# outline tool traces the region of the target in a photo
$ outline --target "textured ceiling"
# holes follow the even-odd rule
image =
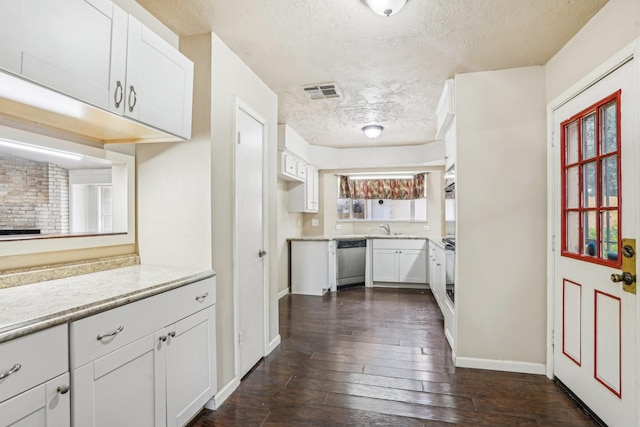
[[[360,0],[136,0],[181,37],[214,31],[279,96],[279,122],[288,124],[311,144],[337,147],[420,144],[433,141],[435,134],[435,109],[445,80],[455,74],[544,64],[605,4],[607,0],[410,0],[398,14],[388,18],[376,15]],[[344,98],[310,101],[301,89],[302,85],[334,81],[339,84]],[[385,126],[382,136],[374,141],[367,139],[360,130],[363,125],[376,123]]]

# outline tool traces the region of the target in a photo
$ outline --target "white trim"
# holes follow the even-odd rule
[[[372,288],[387,288],[406,289],[410,289],[429,290],[430,288],[428,284],[418,283],[389,282],[372,282]]]
[[[233,379],[219,390],[212,399],[211,399],[205,404],[205,408],[212,410],[218,409],[232,394],[238,387],[240,382],[236,376]]]
[[[242,110],[263,126],[262,139],[262,163],[263,175],[262,179],[263,185],[262,192],[263,230],[262,243],[263,249],[269,247],[268,223],[268,129],[266,120],[236,95],[234,99],[234,121],[232,138],[233,150],[233,174],[235,183],[238,169],[237,162],[236,140],[238,131],[238,112]],[[238,250],[237,240],[239,235],[238,224],[238,213],[237,209],[238,203],[238,194],[234,184],[233,189],[233,275],[234,311],[234,370],[235,378],[239,377],[240,362],[239,329],[240,321],[239,298],[239,286],[238,279],[239,275]],[[263,333],[263,356],[267,355],[269,331],[269,286],[268,263],[263,257],[263,290],[264,294]]]
[[[279,334],[270,342],[269,342],[265,356],[269,355],[272,351],[280,345],[281,341],[281,337]]]
[[[282,290],[278,293],[278,299],[280,299],[289,294],[289,289],[288,287]]]
[[[454,345],[454,340],[450,330],[445,328],[444,333],[445,331],[445,337],[447,340],[449,345],[452,350],[452,354],[456,353],[453,351]],[[454,359],[453,359],[453,355],[451,360],[456,360]]]
[[[455,362],[456,367],[480,369],[500,371],[544,375],[546,370],[546,365],[542,363],[536,363],[513,361],[486,359],[463,357],[456,357]]]

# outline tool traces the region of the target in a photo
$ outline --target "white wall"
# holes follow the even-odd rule
[[[288,289],[289,277],[289,264],[288,259],[289,255],[287,238],[302,236],[303,213],[288,213],[288,182],[279,178],[277,192],[277,218],[278,216],[277,245],[278,277],[278,291],[283,292]]]
[[[597,14],[546,64],[546,96],[547,102],[551,101],[614,54],[636,39],[640,37],[640,0],[609,0]]]
[[[210,113],[211,92],[210,87],[210,60],[200,58],[201,52],[211,52],[209,37],[200,37],[184,43],[183,53],[194,62],[194,98],[192,139],[183,143],[137,144],[136,151],[138,178],[138,244],[141,263],[146,264],[184,265],[206,268],[212,268],[211,154]]]
[[[543,67],[524,68],[456,75],[457,161],[456,165],[457,229],[456,253],[458,266],[456,281],[457,345],[457,363],[462,366],[493,367],[498,360],[499,369],[533,371],[543,374],[546,355],[546,120]]]

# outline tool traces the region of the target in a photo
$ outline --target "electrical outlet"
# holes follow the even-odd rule
[[[342,229],[342,225],[340,224],[336,224],[335,228],[336,230],[340,230]]]
[[[427,225],[426,225],[423,227],[424,231],[429,231],[430,227]]]
[[[311,225],[315,227],[319,226],[319,220],[317,219],[312,219],[311,221]]]

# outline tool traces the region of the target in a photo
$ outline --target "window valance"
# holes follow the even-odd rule
[[[339,175],[339,198],[364,199],[378,199],[409,200],[423,198],[426,196],[425,187],[426,173],[415,174],[412,178],[394,178],[366,179],[350,176]]]

